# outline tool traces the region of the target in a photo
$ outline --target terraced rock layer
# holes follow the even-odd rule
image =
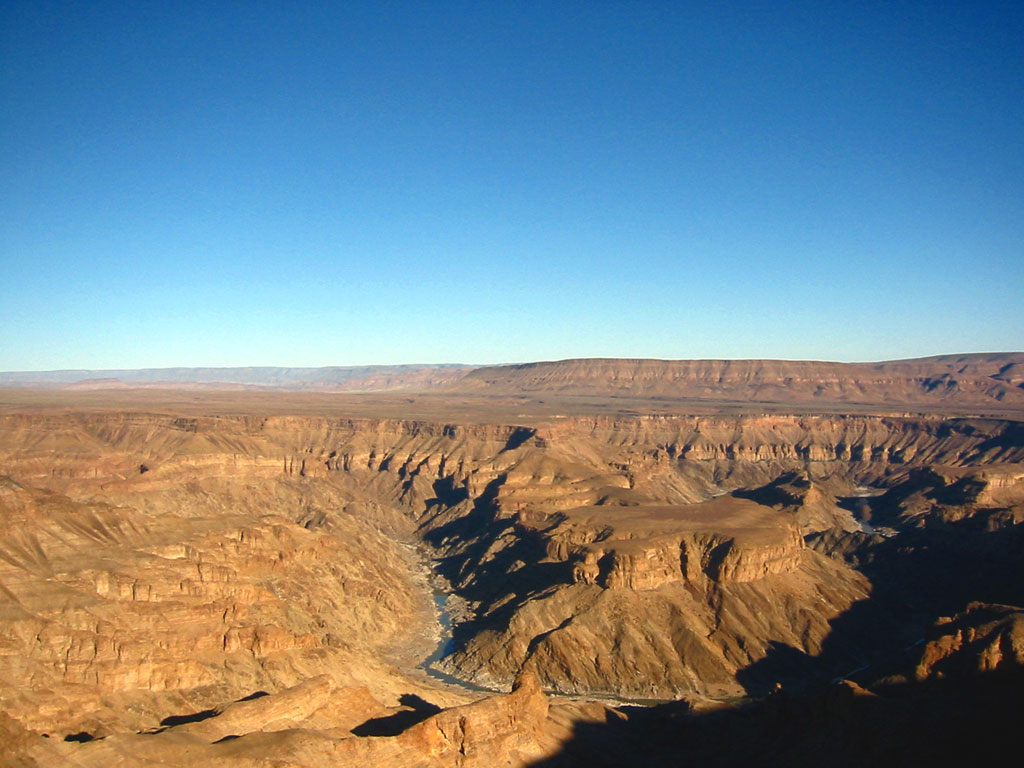
[[[944,356],[874,363],[849,363],[773,360],[708,360],[578,359],[481,368],[469,372],[452,386],[458,390],[494,393],[548,393],[724,401],[791,403],[897,404],[908,406],[935,403],[946,406],[969,405],[1024,404],[1024,355],[1017,353],[999,353]]]
[[[222,560],[226,569],[260,537],[275,539],[263,547],[268,552],[315,545],[285,539],[308,534],[273,528],[274,517],[301,526],[345,526],[335,538],[348,542],[367,542],[382,530],[408,535],[416,525],[450,557],[461,558],[478,538],[457,530],[466,520],[482,519],[495,540],[505,528],[524,533],[523,542],[547,524],[556,523],[544,556],[554,568],[563,562],[576,592],[597,597],[618,586],[636,591],[661,585],[692,589],[703,580],[751,585],[761,564],[747,556],[742,536],[711,570],[695,566],[733,524],[712,511],[703,526],[675,525],[672,509],[707,498],[722,489],[758,485],[796,467],[816,477],[839,474],[853,482],[879,482],[926,463],[965,464],[1021,460],[1014,424],[977,420],[846,418],[701,418],[567,419],[534,426],[466,425],[400,421],[291,418],[194,418],[116,413],[6,416],[0,422],[3,470],[40,505],[37,488],[132,521],[118,523],[135,537],[121,542],[98,521],[96,531],[77,535],[137,551],[167,571],[150,583],[97,569],[91,590],[100,597],[165,593],[209,590],[197,563],[210,570]],[[628,534],[634,543],[569,551],[574,530],[603,528],[602,509],[613,531],[623,527],[617,520],[632,507],[658,509],[665,523],[660,531]],[[776,542],[765,577],[781,577],[814,555],[802,551],[791,520],[759,523],[762,534]],[[373,576],[380,562],[398,562],[381,539],[381,553],[355,558],[344,566],[392,594],[396,606],[409,591],[396,574]],[[457,575],[461,587],[487,612],[486,580],[502,578],[468,558]],[[45,530],[57,519],[48,513],[28,540],[9,543],[10,553],[34,552],[45,565],[65,550],[47,548]],[[544,684],[564,685],[567,680],[607,680],[602,671],[567,669],[560,680],[554,673],[555,660],[536,669]],[[509,663],[493,657],[477,667],[494,679],[509,680],[519,659]],[[214,551],[224,553],[228,538],[235,554],[199,553],[189,539],[216,529]],[[561,621],[535,623],[518,636],[527,646]],[[864,589],[852,586],[825,613],[838,611]],[[11,554],[7,560],[24,574],[34,567],[22,554]],[[669,542],[673,552],[691,548],[685,566],[678,555],[655,554]],[[566,522],[550,516],[575,509]],[[656,541],[648,551],[637,541]],[[607,557],[606,574],[596,563]],[[243,509],[243,519],[229,523]]]
[[[641,698],[741,694],[757,679],[771,680],[779,657],[844,656],[829,645],[837,623],[872,597],[870,560],[896,547],[861,530],[862,520],[927,537],[936,524],[1012,532],[1019,521],[1024,435],[1018,422],[975,418],[840,416],[747,416],[529,417],[520,422],[343,418],[81,409],[47,410],[0,415],[0,707],[0,735],[50,764],[73,755],[82,765],[105,764],[132,754],[195,761],[285,759],[308,765],[372,759],[427,765],[525,763],[551,751],[565,735],[566,703],[550,708],[538,688]],[[458,650],[445,663],[456,676],[507,689],[520,676],[522,693],[467,705],[476,696],[440,688],[402,668],[402,645],[429,624],[430,601],[407,545],[419,539],[433,546],[442,570],[473,612],[457,629]],[[855,515],[847,503],[870,488],[889,488]],[[1016,625],[987,636],[1016,638]]]

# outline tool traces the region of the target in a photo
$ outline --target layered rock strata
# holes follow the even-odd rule
[[[971,603],[964,612],[953,617],[945,617],[939,620],[930,632],[914,672],[916,680],[950,676],[968,677],[973,674],[995,672],[1020,671],[1024,666],[1024,610],[1020,607]]]
[[[361,689],[333,688],[328,678],[316,678],[276,694],[232,704],[222,711],[210,711],[205,718],[142,734],[118,734],[81,744],[36,739],[25,758],[41,764],[71,764],[85,768],[104,768],[111,765],[140,766],[156,764],[174,766],[321,766],[360,768],[369,764],[423,768],[485,768],[496,765],[524,766],[550,753],[551,741],[546,732],[549,704],[534,678],[523,675],[510,695],[489,697],[434,713],[394,734],[357,735],[367,724],[382,723],[401,714],[401,709],[384,707]]]
[[[343,684],[371,683],[379,696],[396,697],[409,684],[383,661],[405,637],[409,627],[427,620],[429,608],[410,580],[409,554],[369,525],[350,516],[337,515],[331,525],[310,530],[281,515],[226,511],[216,516],[148,512],[97,501],[80,501],[5,479],[0,480],[0,585],[0,704],[26,727],[65,734],[83,732],[95,737],[122,730],[152,728],[167,716],[201,710],[258,692],[273,692],[324,673]]]
[[[874,363],[842,363],[813,361],[749,360],[578,359],[481,368],[469,372],[454,385],[457,389],[493,393],[553,393],[598,396],[649,397],[746,402],[880,404],[922,405],[932,403],[974,405],[980,407],[1024,403],[1024,355],[1017,353],[958,355]]]
[[[898,485],[931,467],[956,485],[971,468],[1024,461],[1024,434],[1015,422],[979,419],[840,417],[706,417],[564,418],[510,425],[375,419],[195,416],[81,411],[0,416],[0,469],[6,476],[2,491],[0,695],[21,729],[95,737],[156,728],[167,718],[213,710],[262,691],[274,695],[324,675],[330,691],[360,687],[388,708],[412,691],[448,707],[459,697],[439,698],[383,662],[430,610],[413,579],[409,553],[394,540],[418,534],[436,547],[444,571],[476,613],[459,631],[460,649],[448,662],[455,674],[503,686],[526,669],[547,688],[666,698],[689,690],[722,696],[740,691],[738,674],[783,647],[811,656],[820,652],[835,619],[868,596],[869,582],[847,563],[805,547],[802,532],[830,529],[836,493],[853,493],[858,485]],[[993,503],[1016,499],[1012,467],[984,482]],[[795,478],[774,486],[780,497],[720,493],[761,486],[789,473]],[[325,688],[299,689],[313,702]]]

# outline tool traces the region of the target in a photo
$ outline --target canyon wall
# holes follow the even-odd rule
[[[829,632],[830,621],[868,593],[868,583],[857,571],[804,546],[800,512],[733,496],[704,501],[726,490],[758,486],[791,471],[852,490],[856,484],[892,483],[925,465],[962,466],[1024,460],[1019,424],[979,419],[844,417],[711,417],[567,418],[521,425],[272,417],[180,417],[138,413],[9,414],[0,418],[0,446],[9,529],[4,543],[8,609],[19,617],[5,626],[10,677],[41,686],[92,685],[90,707],[68,697],[64,712],[77,711],[82,729],[103,730],[104,694],[122,690],[196,690],[220,687],[218,697],[286,686],[340,664],[344,654],[377,659],[418,609],[406,559],[393,540],[420,535],[436,547],[443,569],[475,612],[448,667],[483,684],[505,685],[522,669],[532,670],[548,688],[666,698],[688,690],[726,695],[738,691],[735,675],[780,642],[813,654]],[[245,660],[230,675],[222,671],[233,653]],[[287,660],[268,667],[262,658],[282,652]],[[58,607],[54,613],[25,607],[39,602]],[[165,642],[131,641],[166,634]]]

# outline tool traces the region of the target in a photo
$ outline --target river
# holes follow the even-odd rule
[[[418,665],[427,675],[448,685],[452,685],[475,692],[490,693],[501,693],[501,691],[486,688],[454,676],[444,671],[436,664],[455,650],[455,643],[453,635],[453,622],[448,607],[450,594],[441,590],[438,586],[434,586],[432,596],[441,632],[437,645],[433,652]],[[441,581],[439,576],[435,581]]]
[[[429,676],[442,683],[476,693],[493,694],[505,694],[507,690],[488,688],[452,675],[439,667],[438,663],[456,650],[453,632],[455,624],[448,606],[451,599],[461,599],[449,591],[448,582],[431,568],[432,560],[423,550],[418,549],[421,561],[430,574],[432,597],[440,632],[436,645],[433,651],[416,666]],[[545,694],[556,698],[581,701],[594,701],[612,705],[653,706],[673,701],[672,699],[630,698],[607,693],[571,694],[545,688]]]

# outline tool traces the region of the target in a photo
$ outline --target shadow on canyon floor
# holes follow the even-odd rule
[[[791,692],[808,692],[841,677],[863,684],[888,676],[906,673],[920,652],[919,646],[936,620],[963,612],[971,602],[1024,606],[1024,524],[987,532],[974,520],[969,519],[934,529],[910,529],[891,539],[875,540],[851,555],[873,586],[870,598],[857,603],[831,621],[831,631],[822,644],[821,652],[814,657],[785,644],[776,644],[765,657],[737,673],[737,679],[751,696],[764,696],[780,684]]]
[[[1018,669],[1012,673],[993,673],[966,679],[896,684],[868,693],[847,682],[833,685],[807,696],[795,696],[779,691],[759,701],[692,714],[680,702],[650,708],[626,707],[609,714],[605,722],[576,722],[572,737],[558,754],[534,763],[534,768],[562,768],[585,765],[595,768],[631,766],[713,768],[717,766],[881,766],[1002,764],[1019,752],[1020,697],[1024,676]]]
[[[441,708],[415,694],[403,694],[398,701],[400,705],[407,708],[386,716],[373,718],[352,729],[352,733],[357,736],[394,736],[440,712]]]
[[[503,474],[489,483],[468,513],[430,531],[423,538],[437,549],[450,539],[460,539],[467,542],[460,550],[437,561],[437,569],[449,582],[457,586],[456,592],[465,599],[482,607],[483,611],[475,620],[458,625],[453,630],[454,647],[459,650],[477,632],[488,628],[504,629],[518,609],[533,596],[572,583],[572,563],[547,561],[543,541],[514,530],[514,519],[501,517],[495,501],[498,491],[507,477]],[[452,498],[465,499],[456,492],[434,485],[438,499],[443,502],[442,494],[447,493]],[[504,536],[509,536],[514,539],[505,547],[492,551],[493,544]],[[501,606],[493,611],[487,609],[497,601]],[[487,536],[478,535],[483,530],[489,531]]]

